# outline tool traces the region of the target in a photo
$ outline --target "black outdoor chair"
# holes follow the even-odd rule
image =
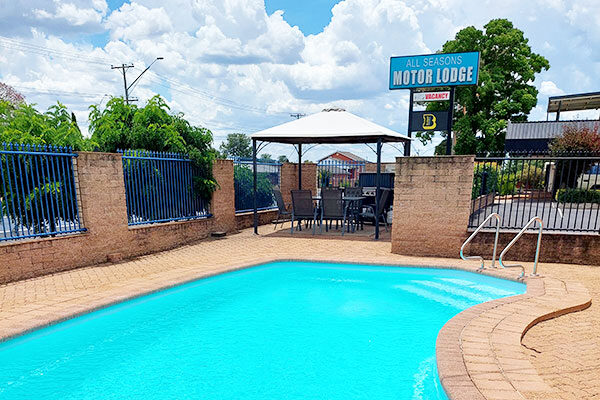
[[[344,235],[344,231],[346,219],[346,210],[344,206],[344,202],[342,196],[342,190],[336,189],[323,188],[321,191],[321,212],[320,231],[322,234],[323,221],[325,220],[326,231],[328,231],[328,226],[327,222],[335,220],[337,225],[337,221],[342,221],[341,230],[342,235]]]
[[[362,212],[363,204],[363,200],[351,201],[347,206],[347,218],[349,222],[349,229],[351,223],[353,231],[358,225],[360,221],[360,213]],[[362,187],[350,187],[345,189],[345,197],[359,197],[363,196],[363,191]]]
[[[301,230],[301,226],[302,220],[309,221],[313,224],[313,234],[315,233],[317,213],[317,209],[314,205],[312,197],[312,192],[309,190],[291,190],[292,204],[291,227],[291,234],[293,234],[294,228],[294,221],[297,221],[298,230]]]
[[[292,214],[289,208],[289,203],[287,206],[285,203],[281,192],[279,188],[274,188],[273,191],[274,195],[277,205],[278,209],[278,213],[276,219],[272,222],[274,225],[274,229],[276,229],[278,224],[282,224],[282,228],[284,223],[290,221]]]
[[[363,222],[366,219],[374,219],[374,223],[378,225],[381,219],[383,219],[385,226],[386,231],[388,231],[387,214],[387,210],[386,206],[392,189],[386,188],[380,188],[379,208],[375,211],[375,206],[371,205],[364,206],[365,211],[361,212],[360,217]]]

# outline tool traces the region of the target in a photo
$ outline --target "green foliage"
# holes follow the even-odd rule
[[[287,156],[283,155],[280,155],[278,158],[278,162],[283,163],[288,163],[290,162]]]
[[[88,140],[84,138],[74,118],[64,105],[60,103],[49,107],[45,113],[40,113],[31,105],[21,103],[14,105],[6,101],[0,101],[0,142],[43,145],[70,146],[75,150],[90,150],[93,144]]]
[[[514,27],[512,23],[505,19],[494,19],[486,24],[483,31],[472,26],[459,30],[454,39],[445,43],[442,49],[442,53],[457,52],[480,51],[480,61],[479,84],[475,86],[457,87],[455,94],[454,126],[453,131],[458,135],[454,151],[458,154],[471,154],[502,150],[504,146],[505,132],[508,121],[525,121],[530,111],[536,105],[538,92],[533,84],[535,74],[550,68],[548,60],[532,51],[522,31]],[[449,108],[448,102],[436,102],[428,105],[428,110],[435,111]],[[425,143],[430,142],[433,132],[420,132],[416,135]]]
[[[247,210],[254,208],[253,197],[253,170],[244,166],[236,165],[234,167],[235,195],[235,205],[236,210]],[[271,173],[261,172],[257,173],[257,208],[265,208],[273,205],[273,188],[274,184],[270,178]]]
[[[567,189],[558,189],[556,197],[558,202],[563,203],[600,203],[600,191],[592,190],[580,189],[576,189],[571,188]]]
[[[498,185],[499,181],[496,163],[492,164],[476,164],[474,167],[474,175],[472,193],[472,200],[482,195],[484,195],[498,191]]]
[[[219,150],[223,158],[248,158],[252,157],[252,153],[251,142],[250,138],[246,135],[242,133],[233,133],[227,135],[226,141],[222,143]]]
[[[102,111],[97,105],[90,106],[90,131],[92,135],[92,141],[96,144],[98,151],[115,152],[120,149],[140,149],[152,151],[162,151],[183,153],[188,155],[191,159],[196,173],[193,179],[195,188],[203,199],[210,199],[212,193],[216,187],[216,183],[212,175],[212,163],[215,157],[215,151],[211,148],[212,134],[208,129],[191,125],[184,117],[183,113],[171,114],[168,104],[158,95],[150,99],[144,107],[140,108],[135,105],[128,104],[121,98],[111,98]]]
[[[265,161],[273,161],[271,154],[266,153],[262,153],[260,157],[260,160]]]
[[[320,183],[320,187],[326,187],[330,186],[330,182],[332,175],[332,174],[329,170],[325,169],[319,169],[318,174],[318,179]]]
[[[0,162],[5,166],[1,172],[5,175],[0,178],[5,184],[6,197],[0,215],[6,215],[12,222],[13,231],[21,226],[31,230],[35,233],[50,233],[56,231],[56,225],[59,220],[70,222],[77,218],[75,210],[75,194],[66,189],[70,178],[68,174],[70,158],[64,157],[54,160],[46,156],[3,155]],[[22,102],[15,104],[0,100],[0,142],[15,143],[27,145],[42,145],[69,146],[76,150],[89,150],[92,145],[91,141],[84,138],[72,114],[60,102],[50,107],[45,113],[41,113],[32,106]],[[37,171],[36,179],[32,179],[32,173],[24,171]],[[9,144],[9,149],[20,149]]]
[[[496,193],[503,196],[515,194],[518,191],[543,189],[545,186],[545,174],[543,161],[533,161],[513,160],[499,164],[495,162],[481,163],[477,163],[474,168],[474,180],[472,192],[472,199],[485,194]]]

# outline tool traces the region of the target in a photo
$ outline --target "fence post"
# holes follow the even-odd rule
[[[473,180],[474,156],[443,156],[441,157],[397,157],[396,166],[393,223],[392,228],[392,253],[420,256],[457,257],[462,243],[466,239],[471,205],[471,196]]]
[[[235,208],[234,173],[233,160],[216,159],[213,164],[213,176],[217,182],[218,187],[213,194],[211,204],[212,213],[215,221],[215,228],[222,231],[231,232],[236,231]]]

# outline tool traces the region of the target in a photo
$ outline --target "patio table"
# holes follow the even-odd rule
[[[352,202],[365,200],[367,198],[364,196],[343,196],[342,199],[344,202],[346,211]],[[314,196],[311,198],[315,201],[320,202],[322,198],[321,196]],[[347,232],[350,232],[350,225],[348,225],[347,228]],[[356,231],[355,230],[354,225],[352,228],[352,232]]]

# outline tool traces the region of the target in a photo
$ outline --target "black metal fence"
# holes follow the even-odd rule
[[[258,210],[272,209],[277,207],[273,192],[273,188],[281,185],[281,163],[271,160],[257,160],[257,206]],[[253,164],[252,159],[247,159],[237,158],[233,160],[234,164],[235,213],[241,213],[250,211],[254,209],[253,190]]]
[[[575,232],[598,232],[600,228],[598,221],[600,204],[600,154],[574,153],[555,155],[546,153],[534,155],[512,155],[496,157],[475,157],[474,178],[469,228],[477,228],[489,214],[496,212],[502,217],[502,228],[506,230],[521,229],[532,217],[537,216],[542,218],[545,230]]]
[[[366,164],[363,162],[350,161],[334,160],[323,160],[317,164],[317,184],[318,188],[327,187],[353,187],[358,185],[359,175],[366,170]]]

